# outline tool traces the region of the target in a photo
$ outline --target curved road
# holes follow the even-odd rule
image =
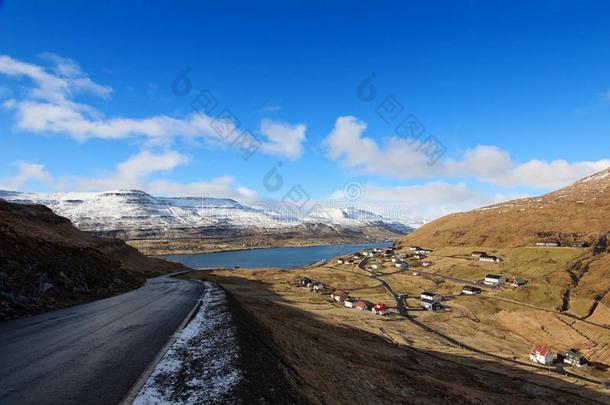
[[[22,319],[0,322],[0,404],[118,404],[170,338],[196,304],[204,289],[203,284],[164,276],[148,280],[145,285],[140,288],[118,296]]]

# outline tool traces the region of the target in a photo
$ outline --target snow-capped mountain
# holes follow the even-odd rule
[[[406,225],[386,219],[373,213],[353,208],[317,208],[301,219],[296,216],[269,209],[248,206],[231,199],[191,197],[156,197],[139,190],[119,190],[99,192],[35,193],[0,191],[0,198],[14,202],[43,204],[52,209],[56,214],[69,218],[79,229],[99,234],[131,239],[208,236],[260,231],[287,230],[292,228],[313,229],[317,226],[326,226],[343,230],[367,227],[374,227],[398,234],[404,234],[412,229]]]

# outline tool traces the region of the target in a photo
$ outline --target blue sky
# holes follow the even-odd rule
[[[407,205],[411,216],[428,218],[522,195],[535,194],[561,186],[609,166],[607,142],[610,125],[610,29],[606,21],[610,6],[601,2],[375,2],[211,2],[48,2],[7,0],[0,4],[0,160],[0,187],[30,191],[65,191],[140,188],[155,194],[232,197],[245,202],[280,200],[296,184],[315,200],[342,199],[346,185],[356,183],[362,190],[348,202],[368,207]],[[239,149],[210,126],[226,108],[239,119],[239,130],[248,129],[261,145],[248,160]],[[411,113],[426,130],[419,138],[396,134],[396,126]],[[194,113],[190,103],[204,89],[217,100],[217,107],[208,114]],[[374,72],[375,99],[367,102],[357,96],[358,86]],[[192,89],[186,96],[172,92],[172,82],[186,68]],[[284,185],[277,190],[264,185],[264,177],[279,162]],[[377,112],[385,106],[387,123]],[[393,99],[396,118],[387,109]]]

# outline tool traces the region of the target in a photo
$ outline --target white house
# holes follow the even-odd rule
[[[483,255],[479,257],[479,261],[484,262],[500,262],[502,259],[498,257],[491,255]]]
[[[472,286],[466,285],[465,285],[462,290],[462,294],[468,295],[472,295],[481,294],[482,290],[480,288]]]
[[[403,262],[399,262],[401,263],[397,263],[396,262],[395,267],[400,269],[403,270],[401,269],[406,269],[408,268],[408,264]]]
[[[344,301],[344,303],[345,307],[350,308],[355,308],[356,306],[356,302],[359,300],[354,298],[349,298]]]
[[[530,360],[534,362],[546,365],[549,365],[553,363],[553,353],[549,350],[547,346],[541,345],[535,345],[531,351],[529,355]]]
[[[344,260],[342,259],[337,259],[337,264],[343,264],[344,262]]]
[[[421,298],[419,302],[422,307],[428,310],[437,311],[442,309],[442,304],[441,306],[440,302],[423,298]]]
[[[442,297],[441,295],[430,292],[424,292],[420,294],[420,299],[423,300],[428,300],[437,302],[441,302],[442,301]]]
[[[504,284],[506,281],[505,277],[501,275],[489,274],[487,275],[486,275],[484,280],[484,284],[489,285],[496,286]]]

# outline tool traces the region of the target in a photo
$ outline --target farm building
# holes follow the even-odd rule
[[[419,302],[422,307],[428,310],[437,311],[442,309],[442,304],[441,306],[440,302],[428,299],[421,298]]]
[[[547,346],[541,345],[535,345],[532,349],[529,355],[530,360],[534,362],[546,365],[549,365],[553,363],[553,353],[549,350]]]
[[[473,251],[471,254],[472,257],[476,257],[487,256],[487,253],[483,251]]]
[[[472,295],[481,294],[482,291],[481,288],[476,287],[467,285],[465,285],[462,290],[462,294],[468,295]]]
[[[501,275],[489,274],[487,275],[486,275],[484,280],[484,284],[496,286],[504,284],[506,281],[505,277]]]
[[[513,277],[510,281],[510,285],[514,287],[516,287],[527,284],[528,282],[527,280],[521,277]]]
[[[558,247],[561,245],[559,241],[540,241],[536,243],[536,246],[547,247]]]
[[[358,300],[356,303],[356,308],[363,311],[369,311],[373,308],[373,304],[371,302],[364,300]]]
[[[350,308],[354,308],[356,307],[356,303],[358,300],[359,299],[351,298],[347,298],[344,302],[345,307]]]
[[[347,292],[342,290],[336,289],[330,295],[332,299],[338,302],[342,302],[346,300],[349,297]]]
[[[442,300],[442,296],[438,294],[430,292],[422,292],[420,295],[420,299],[424,299],[432,301],[441,302]]]
[[[375,305],[372,309],[372,311],[374,314],[381,315],[386,315],[387,313],[387,307],[384,303],[380,302],[379,303]]]
[[[435,262],[429,261],[423,261],[422,264],[423,267],[429,267],[435,264],[433,263]]]
[[[490,255],[483,255],[479,257],[479,261],[484,262],[495,262],[497,263],[502,261],[502,259],[496,256]]]
[[[558,358],[565,363],[579,367],[587,365],[588,363],[587,359],[583,356],[575,349],[570,349],[570,350],[558,353]]]

